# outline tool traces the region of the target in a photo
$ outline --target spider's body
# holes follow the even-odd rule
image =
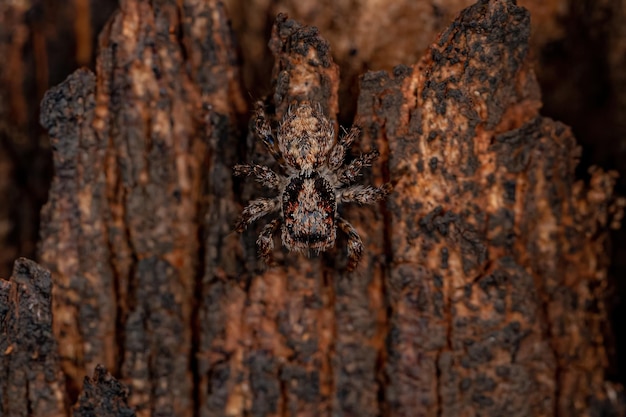
[[[254,175],[260,183],[277,191],[278,195],[272,199],[261,198],[251,202],[243,211],[236,228],[240,232],[250,223],[268,214],[278,211],[281,217],[267,224],[256,241],[262,255],[269,264],[273,247],[273,234],[281,227],[282,242],[288,250],[307,253],[312,250],[319,253],[334,246],[338,227],[348,235],[349,269],[354,269],[362,254],[362,241],[352,226],[337,214],[337,207],[340,202],[374,203],[385,197],[391,188],[389,183],[379,188],[352,185],[362,168],[369,165],[379,154],[375,151],[364,154],[347,165],[343,165],[346,151],[361,131],[354,126],[348,134],[337,142],[330,121],[320,112],[308,104],[302,104],[288,112],[277,132],[276,141],[261,106],[257,108],[255,130],[273,156],[283,168],[286,175],[280,175],[265,166],[257,165],[237,165],[234,170],[236,175]]]
[[[288,113],[277,131],[278,143],[278,148],[287,166],[299,171],[310,172],[318,169],[327,162],[328,156],[334,145],[334,132],[331,123],[319,112],[308,105],[302,105]]]
[[[284,224],[282,231],[282,241],[289,250],[302,251],[310,249],[320,252],[334,245],[336,237],[336,227],[335,220],[337,208],[334,189],[328,180],[315,172],[308,174],[304,173],[293,176],[285,188],[282,199],[282,209]]]

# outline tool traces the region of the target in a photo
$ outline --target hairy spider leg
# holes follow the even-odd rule
[[[258,102],[256,105],[254,128],[256,135],[261,139],[272,156],[284,169],[285,166],[285,161],[278,147],[277,141],[272,131],[271,126],[266,116],[262,103]]]
[[[348,251],[348,271],[354,270],[359,262],[362,256],[363,250],[363,244],[361,239],[354,227],[347,221],[341,217],[337,217],[337,223],[338,227],[347,235],[348,239],[347,249]]]
[[[354,141],[360,136],[361,132],[361,128],[357,126],[352,126],[348,134],[343,136],[335,145],[330,153],[328,161],[328,167],[333,171],[338,171],[343,164],[345,157],[347,151]]]
[[[355,202],[361,205],[366,204],[374,204],[387,196],[392,191],[392,185],[388,183],[380,187],[365,186],[357,185],[345,188],[338,191],[338,200],[342,202]]]
[[[249,176],[253,175],[255,177],[256,181],[265,186],[272,189],[279,189],[281,182],[281,177],[268,167],[256,164],[246,164],[242,165],[235,165],[233,169],[234,175],[239,176]]]
[[[238,232],[242,232],[247,226],[258,219],[267,215],[277,210],[280,206],[280,199],[278,196],[272,199],[264,198],[259,198],[254,200],[247,206],[243,210],[235,226],[235,230]]]
[[[281,223],[280,219],[275,219],[265,226],[259,235],[256,243],[259,250],[259,253],[267,265],[273,266],[275,263],[272,254],[274,247],[273,238],[274,234],[278,229]]]
[[[361,155],[344,168],[339,170],[338,177],[340,182],[347,185],[354,183],[363,168],[371,166],[373,161],[379,157],[379,153],[376,149],[372,151]]]

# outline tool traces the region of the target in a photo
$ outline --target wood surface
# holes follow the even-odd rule
[[[95,71],[81,68],[46,93],[41,105],[41,123],[50,136],[54,167],[49,197],[42,211],[37,263],[19,258],[9,280],[0,282],[0,391],[0,416],[42,415],[197,416],[624,416],[624,388],[610,379],[612,333],[608,321],[610,229],[620,227],[624,201],[614,195],[617,174],[594,167],[585,181],[575,179],[581,150],[568,126],[541,115],[541,93],[533,68],[530,12],[509,0],[482,0],[462,10],[412,63],[359,74],[352,121],[365,132],[352,148],[352,156],[377,148],[382,155],[361,181],[380,185],[391,180],[395,191],[376,207],[343,207],[342,214],[357,228],[366,248],[357,271],[346,273],[346,238],[339,238],[335,249],[312,259],[276,248],[277,267],[267,268],[258,257],[255,242],[264,219],[240,235],[232,231],[237,216],[246,202],[265,193],[250,180],[233,179],[232,165],[251,162],[273,165],[272,159],[248,130],[250,106],[227,9],[219,1],[123,1],[99,35]],[[336,62],[324,31],[279,14],[274,20],[268,43],[273,65],[266,75],[271,93],[262,98],[274,123],[280,121],[290,105],[304,100],[318,103],[341,133],[344,67]]]

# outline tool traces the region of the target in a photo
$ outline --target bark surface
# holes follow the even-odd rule
[[[4,57],[0,68],[0,196],[10,204],[0,204],[0,277],[10,277],[14,261],[18,256],[35,257],[39,234],[40,210],[47,199],[52,175],[52,152],[47,134],[39,124],[40,103],[46,91],[52,86],[61,82],[79,66],[90,65],[94,59],[96,36],[117,6],[117,0],[78,0],[74,1],[56,0],[39,1],[35,0],[1,0],[0,5],[0,56]]]
[[[346,273],[346,237],[340,234],[336,248],[313,259],[287,252],[276,243],[277,267],[266,268],[258,258],[255,240],[266,221],[261,219],[240,236],[232,230],[242,205],[265,192],[248,181],[233,180],[232,165],[244,162],[274,164],[260,143],[249,133],[235,45],[221,2],[124,0],[100,37],[96,71],[80,70],[48,92],[42,104],[42,123],[51,137],[55,169],[50,198],[42,213],[40,260],[52,273],[53,284],[42,268],[22,260],[48,281],[40,296],[49,303],[44,318],[48,363],[48,382],[27,392],[43,398],[53,389],[56,414],[88,415],[189,416],[577,416],[624,415],[622,387],[607,380],[607,310],[608,228],[620,226],[622,202],[612,196],[616,175],[595,168],[587,183],[575,180],[574,171],[581,151],[567,126],[539,115],[540,93],[529,59],[529,13],[509,0],[484,0],[462,11],[416,64],[362,75],[355,121],[364,131],[349,157],[377,148],[382,155],[361,181],[378,185],[391,180],[396,189],[379,207],[344,207],[340,213],[355,226],[367,249],[356,272]],[[268,44],[274,59],[271,95],[264,100],[273,123],[278,123],[290,106],[302,101],[317,102],[338,130],[340,72],[321,31],[278,15]],[[12,322],[18,304],[9,295],[14,281],[0,284],[2,334],[29,338]],[[41,360],[11,352],[31,352],[1,345],[3,374],[15,369],[38,372]],[[14,401],[3,393],[12,387],[1,381],[3,404]]]
[[[127,405],[128,393],[128,388],[113,377],[102,366],[97,366],[92,377],[85,377],[82,391],[78,401],[73,410],[73,417],[89,417],[93,416],[104,417],[133,417],[137,414]]]
[[[528,13],[510,2],[482,2],[465,10],[415,67],[397,67],[392,77],[385,73],[367,74],[363,79],[358,115],[369,122],[367,130],[382,143],[388,141],[390,175],[399,181],[390,202],[392,261],[386,286],[391,310],[388,348],[389,402],[396,415],[410,415],[416,408],[428,409],[427,415],[592,415],[613,391],[605,383],[606,355],[603,344],[604,290],[607,284],[605,268],[600,274],[597,267],[606,264],[605,238],[594,233],[614,209],[610,196],[616,177],[594,170],[588,188],[572,178],[580,151],[567,127],[539,115],[539,89],[527,60],[529,30]]]
[[[35,415],[47,417],[66,416],[66,395],[64,387],[64,377],[58,360],[57,345],[52,329],[52,310],[51,295],[52,281],[50,272],[32,261],[20,257],[15,263],[12,275],[8,281],[0,280],[0,367],[2,378],[0,378],[0,415],[16,417]]]

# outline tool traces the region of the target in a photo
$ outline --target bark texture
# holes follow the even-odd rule
[[[358,115],[370,122],[367,130],[382,143],[388,141],[390,175],[399,182],[390,202],[393,259],[387,285],[391,310],[389,336],[389,398],[391,409],[403,416],[420,407],[429,411],[425,415],[593,415],[601,404],[608,404],[612,390],[605,383],[606,354],[603,346],[604,290],[607,284],[605,238],[592,232],[615,210],[610,198],[615,176],[594,170],[588,188],[572,178],[580,151],[567,127],[538,115],[539,89],[527,60],[529,29],[528,12],[506,1],[481,2],[469,8],[438,39],[424,59],[412,68],[396,67],[393,77],[385,73],[368,74],[363,78]]]
[[[102,366],[97,366],[91,379],[85,376],[83,390],[73,411],[73,417],[89,417],[93,416],[104,417],[132,417],[136,415],[132,409],[127,405],[128,392],[128,388],[115,379]]]
[[[0,5],[0,56],[4,57],[0,70],[0,195],[12,204],[1,204],[0,209],[0,276],[6,277],[10,275],[14,260],[19,256],[34,257],[39,236],[40,208],[47,200],[52,174],[52,159],[48,136],[38,123],[40,102],[46,90],[62,81],[79,66],[92,64],[95,56],[95,38],[117,5],[117,0],[48,0],[44,1],[28,0],[1,0]]]
[[[65,400],[64,377],[59,364],[55,336],[52,331],[52,310],[51,295],[52,281],[50,272],[35,263],[21,257],[15,263],[12,276],[8,281],[0,280],[0,367],[2,374],[0,381],[0,416],[37,416],[48,417],[65,416]]]
[[[219,1],[172,1],[124,0],[100,37],[96,72],[80,69],[45,95],[40,120],[51,136],[55,171],[49,200],[42,213],[40,260],[54,278],[34,264],[21,260],[10,284],[0,283],[2,334],[24,338],[22,350],[2,345],[2,372],[40,372],[41,360],[24,353],[46,347],[48,379],[14,399],[5,394],[13,385],[0,381],[3,402],[28,411],[27,397],[55,399],[47,410],[76,415],[198,416],[624,416],[622,387],[607,380],[608,228],[619,227],[623,202],[612,196],[616,175],[594,168],[588,182],[575,181],[574,171],[581,151],[568,127],[539,114],[540,94],[529,56],[530,24],[528,11],[509,0],[482,0],[462,11],[417,62],[361,76],[355,121],[365,132],[352,149],[352,156],[377,148],[382,155],[362,181],[379,185],[390,180],[396,187],[391,196],[377,207],[343,207],[341,214],[355,226],[367,249],[356,272],[346,273],[346,238],[341,234],[335,249],[312,259],[275,248],[279,266],[267,269],[258,259],[255,241],[266,220],[260,220],[240,236],[232,232],[236,216],[249,199],[264,193],[250,181],[232,180],[232,165],[246,161],[273,164],[261,145],[250,135],[235,46],[225,10]],[[339,130],[340,67],[333,61],[330,44],[319,30],[278,14],[268,44],[274,59],[271,80],[273,94],[264,99],[272,121],[277,124],[291,105],[305,100],[318,103]],[[42,318],[46,339],[31,348],[28,327],[11,322],[32,317],[34,310],[11,314],[21,305],[11,293],[16,276],[46,277],[45,290],[23,288],[48,302]]]
[[[242,46],[241,50],[246,64],[243,69],[244,82],[247,88],[259,94],[266,93],[271,88],[266,75],[272,65],[271,56],[266,53],[265,38],[276,14],[285,13],[295,20],[317,27],[332,46],[332,55],[341,69],[340,100],[340,116],[343,122],[349,123],[354,115],[359,78],[366,70],[391,70],[398,64],[413,65],[420,58],[439,33],[446,28],[462,9],[473,4],[473,0],[450,0],[442,1],[420,0],[402,0],[389,3],[367,0],[354,1],[350,0],[282,0],[270,2],[263,0],[224,0],[231,12],[234,27]],[[533,17],[533,26],[531,43],[535,51],[548,51],[553,44],[564,41],[568,28],[562,22],[577,14],[577,2],[521,0],[517,3],[530,11]],[[594,10],[606,9],[608,1],[602,6],[586,6]],[[547,61],[548,70],[552,70],[551,61]],[[572,65],[566,61],[564,65]]]
[[[101,35],[96,76],[82,69],[48,93],[43,103],[42,124],[49,129],[54,147],[56,175],[44,213],[40,258],[56,275],[55,300],[56,329],[63,366],[75,396],[84,376],[100,363],[120,375],[133,391],[128,403],[141,415],[193,415],[196,358],[194,346],[195,297],[204,244],[199,242],[205,223],[211,240],[217,235],[211,228],[227,229],[230,223],[218,218],[237,211],[220,204],[221,192],[213,191],[214,201],[204,194],[205,187],[228,188],[223,179],[230,177],[230,166],[221,169],[226,154],[237,155],[236,141],[229,144],[234,118],[244,104],[237,89],[234,49],[220,3],[186,2],[180,10],[176,4],[126,1]],[[204,262],[209,269],[213,259],[227,260],[212,252]],[[227,250],[220,242],[210,243],[208,251]]]

